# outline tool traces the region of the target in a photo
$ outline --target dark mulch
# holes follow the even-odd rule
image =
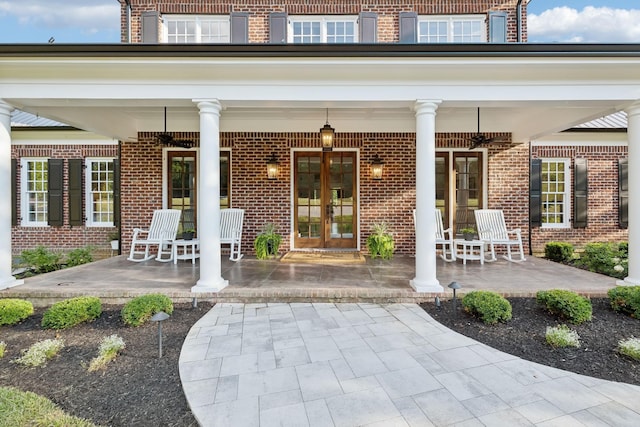
[[[513,311],[513,318],[509,322],[490,326],[463,312],[459,298],[454,312],[452,301],[443,302],[438,310],[433,303],[420,304],[433,318],[455,331],[507,353],[535,362],[573,372],[603,379],[640,385],[640,363],[616,352],[616,348],[619,341],[633,336],[640,337],[640,320],[614,312],[610,307],[608,299],[592,299],[593,311],[593,320],[580,325],[573,325],[559,320],[542,309],[533,298],[509,298]],[[582,344],[580,348],[552,348],[545,342],[546,326],[556,326],[564,322],[579,334]]]
[[[44,310],[37,308],[35,314],[20,324],[0,327],[0,340],[8,344],[4,359],[0,359],[0,386],[13,386],[45,396],[73,415],[88,419],[99,425],[120,426],[198,426],[189,409],[181,387],[178,369],[178,360],[183,341],[192,325],[213,306],[202,301],[195,309],[188,305],[176,305],[172,317],[163,323],[163,358],[158,358],[158,329],[156,324],[149,323],[136,328],[124,326],[120,316],[120,306],[103,306],[102,316],[92,323],[84,324],[62,331],[42,330],[40,324]],[[21,350],[40,340],[57,337],[64,339],[65,347],[59,355],[40,368],[25,368],[9,362],[19,356]],[[103,337],[114,334],[121,336],[125,341],[126,349],[102,371],[89,373],[86,368],[91,359],[97,355],[99,344]]]

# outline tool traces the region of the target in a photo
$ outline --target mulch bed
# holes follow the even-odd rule
[[[124,326],[120,316],[121,306],[103,306],[103,314],[96,321],[60,331],[44,330],[39,326],[45,309],[36,309],[36,313],[18,325],[0,327],[0,340],[8,344],[4,359],[0,359],[0,385],[16,387],[24,391],[30,391],[47,397],[64,409],[67,413],[88,419],[99,425],[120,426],[198,426],[196,421],[189,409],[181,387],[178,369],[178,361],[183,341],[192,325],[211,308],[212,304],[200,302],[196,309],[188,305],[176,305],[170,319],[163,322],[163,357],[159,360],[157,324],[148,323],[137,328]],[[64,340],[65,348],[42,368],[25,368],[10,362],[33,343],[58,336]],[[97,355],[99,343],[103,338],[116,333],[125,340],[126,349],[102,371],[89,373],[86,368],[91,359]]]
[[[513,319],[506,323],[494,325],[486,325],[463,311],[459,299],[454,312],[452,301],[443,301],[438,309],[433,302],[420,304],[433,318],[451,329],[492,347],[527,360],[573,372],[603,379],[640,385],[640,363],[616,352],[616,348],[619,341],[633,336],[640,337],[640,320],[612,311],[608,299],[592,299],[593,311],[593,320],[579,325],[574,325],[558,320],[538,305],[534,298],[509,298],[513,311]],[[556,326],[563,323],[579,333],[581,344],[580,348],[552,348],[545,342],[546,326]]]

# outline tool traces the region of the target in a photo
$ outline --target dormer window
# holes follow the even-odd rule
[[[418,43],[463,43],[486,42],[486,27],[485,22],[486,16],[482,15],[431,15],[427,16],[419,16],[418,21]]]
[[[325,43],[329,44],[340,43],[358,43],[358,16],[343,16],[331,15],[329,16],[293,16],[289,17],[288,26],[288,42],[297,44],[308,43]]]
[[[163,15],[163,41],[172,44],[197,43],[230,43],[230,17],[226,15]]]

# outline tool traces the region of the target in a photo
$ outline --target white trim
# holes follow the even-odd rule
[[[292,15],[288,17],[287,26],[287,37],[288,43],[294,43],[294,37],[293,24],[308,22],[312,23],[316,22],[320,23],[320,40],[319,44],[328,44],[327,39],[327,23],[340,22],[352,23],[354,27],[353,39],[353,43],[359,43],[359,38],[358,15]],[[340,43],[330,43],[333,44],[342,44]]]
[[[540,159],[543,163],[547,162],[560,163],[564,163],[565,167],[564,174],[565,175],[564,184],[565,192],[564,190],[563,215],[563,223],[544,223],[544,213],[542,208],[541,211],[541,228],[546,229],[564,229],[571,228],[572,198],[571,176],[573,172],[571,166],[571,159],[567,158],[561,158],[545,157]],[[545,192],[541,190],[541,197],[544,197]]]
[[[108,162],[115,163],[115,157],[88,157],[84,159],[85,173],[84,191],[85,195],[85,204],[84,208],[85,214],[85,226],[90,227],[114,227],[114,221],[106,222],[93,222],[93,200],[91,196],[92,194],[92,173],[91,164],[95,162]],[[115,220],[115,201],[112,190],[113,211],[112,213]],[[114,164],[113,179],[115,180],[115,164]]]
[[[29,200],[27,196],[28,165],[28,161],[42,161],[46,163],[49,159],[48,157],[22,157],[20,160],[20,217],[21,215],[20,226],[25,227],[49,227],[48,220],[42,221],[29,221]],[[47,200],[47,214],[49,209]],[[47,192],[48,194],[48,187]]]
[[[565,134],[554,134],[548,137],[537,139],[531,141],[531,146],[534,147],[548,146],[553,147],[561,147],[598,146],[611,147],[628,146],[628,137],[626,132],[573,132]]]

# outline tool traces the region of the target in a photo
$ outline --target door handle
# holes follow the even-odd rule
[[[325,215],[328,220],[332,220],[333,218],[333,207],[332,203],[330,203],[325,206]]]

